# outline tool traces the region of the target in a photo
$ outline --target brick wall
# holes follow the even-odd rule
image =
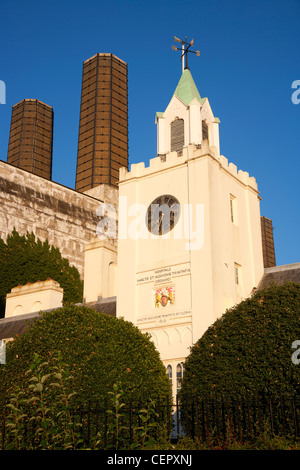
[[[275,249],[274,243],[273,232],[272,220],[266,217],[262,216],[261,218],[262,240],[263,254],[264,266],[265,268],[272,267],[276,266]]]
[[[127,168],[128,164],[128,125],[127,84],[127,64],[112,54],[99,53],[85,61],[83,65],[81,101],[78,146],[76,181],[76,189],[83,192],[100,184],[106,184],[117,187],[119,175],[119,168],[123,166]]]
[[[53,131],[53,111],[52,107],[35,99],[25,99],[13,106],[12,111],[10,133],[7,160],[7,162],[22,169],[30,171],[35,174],[51,180],[52,174],[52,153]]]

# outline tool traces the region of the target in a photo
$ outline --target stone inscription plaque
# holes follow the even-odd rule
[[[178,265],[165,267],[154,270],[148,271],[142,273],[138,273],[136,280],[137,284],[140,284],[149,282],[153,283],[157,285],[159,284],[172,282],[176,277],[184,275],[190,274],[190,264],[188,263]]]
[[[137,273],[136,279],[137,291],[139,300],[138,305],[138,322],[147,322],[151,321],[160,323],[165,322],[172,318],[176,318],[191,315],[190,297],[189,293],[190,263],[182,263],[171,266],[166,266],[152,270]]]

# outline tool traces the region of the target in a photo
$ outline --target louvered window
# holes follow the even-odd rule
[[[202,121],[202,140],[208,140],[209,136],[208,130],[208,126],[206,122],[204,121]]]
[[[184,144],[184,120],[182,119],[177,119],[171,123],[171,151],[176,151],[178,152],[183,150]]]

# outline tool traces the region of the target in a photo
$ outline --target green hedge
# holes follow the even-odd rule
[[[116,383],[120,384],[127,401],[146,400],[150,395],[154,398],[159,397],[170,397],[170,385],[164,366],[154,345],[150,340],[149,335],[143,333],[130,322],[112,317],[89,308],[70,305],[55,311],[45,312],[33,322],[23,334],[7,345],[6,356],[6,365],[0,366],[0,380],[1,384],[0,397],[2,406],[7,399],[10,391],[18,383],[21,387],[25,380],[25,373],[32,362],[35,353],[40,355],[41,359],[47,361],[55,352],[60,351],[63,362],[67,363],[74,377],[73,384],[76,394],[76,400],[82,404],[97,401],[101,404],[109,395]]]
[[[300,378],[300,365],[295,365],[292,361],[292,355],[295,351],[292,347],[292,343],[300,338],[300,284],[288,283],[282,286],[273,285],[269,288],[261,291],[257,291],[254,295],[229,310],[211,326],[192,348],[185,364],[185,371],[182,384],[181,399],[186,400],[193,396],[203,396],[212,392],[221,392],[229,395],[245,391],[269,389],[283,391],[299,388]]]
[[[60,285],[64,290],[64,295],[63,299],[64,303],[73,302],[82,302],[83,294],[83,282],[76,267],[70,265],[68,260],[62,256],[58,248],[50,245],[47,240],[43,242],[35,237],[33,233],[28,233],[22,237],[15,229],[8,237],[6,243],[0,238],[0,318],[4,316],[5,310],[5,301],[6,295],[15,286],[40,281],[44,281],[50,278],[60,283]]]

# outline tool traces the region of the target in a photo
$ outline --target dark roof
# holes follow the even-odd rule
[[[40,317],[40,312],[34,312],[36,313],[25,314],[13,317],[6,318],[0,319],[0,340],[3,339],[13,338],[17,335],[21,335],[25,331],[35,318]],[[115,298],[108,299],[101,299],[97,302],[85,304],[84,305],[97,311],[102,312],[108,315],[116,316],[116,302]]]
[[[0,339],[4,339],[13,338],[17,335],[21,335],[25,331],[35,318],[39,316],[39,313],[34,313],[32,314],[27,314],[6,318],[0,319]]]
[[[116,316],[116,298],[114,297],[115,298],[110,298],[109,300],[105,299],[102,299],[96,302],[93,302],[87,303],[84,305],[95,310],[101,313],[104,313],[108,315],[115,316]]]
[[[262,279],[259,284],[257,289],[260,290],[266,288],[273,283],[278,285],[282,285],[288,282],[300,283],[300,263],[293,263],[295,264],[283,265],[269,268],[265,268],[265,271]]]

